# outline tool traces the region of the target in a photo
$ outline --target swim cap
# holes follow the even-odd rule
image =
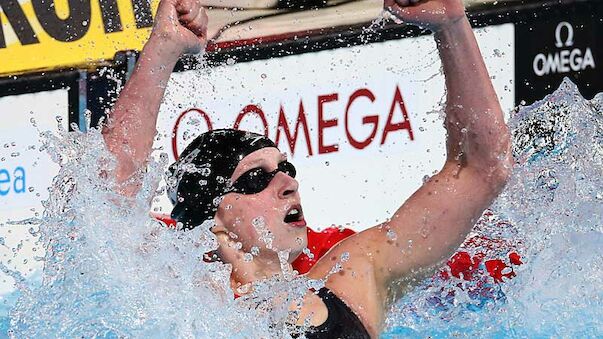
[[[201,134],[189,144],[181,154],[178,160],[169,167],[168,188],[168,194],[174,206],[170,216],[175,220],[182,223],[184,228],[191,229],[214,217],[219,205],[222,196],[228,192],[231,184],[230,179],[239,162],[246,156],[255,151],[267,147],[277,147],[272,141],[261,134],[231,129],[218,129]]]

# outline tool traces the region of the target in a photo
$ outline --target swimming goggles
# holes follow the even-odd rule
[[[296,176],[296,170],[294,165],[287,161],[279,162],[277,169],[273,171],[269,172],[262,168],[255,168],[248,171],[241,175],[232,185],[228,191],[243,194],[255,194],[261,192],[267,187],[278,172],[282,172],[293,178]]]

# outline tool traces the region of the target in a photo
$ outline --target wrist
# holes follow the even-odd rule
[[[444,31],[452,30],[467,23],[468,23],[468,19],[466,15],[464,14],[449,18],[443,22],[435,29],[434,33],[438,33]]]
[[[141,52],[141,57],[158,61],[159,63],[167,65],[176,63],[180,57],[182,53],[182,49],[171,39],[164,37],[153,32],[147,42],[144,46]]]
[[[437,43],[448,42],[452,41],[461,37],[464,32],[471,31],[471,26],[469,22],[467,17],[464,15],[459,17],[454,18],[447,21],[438,27],[434,31],[434,36]]]

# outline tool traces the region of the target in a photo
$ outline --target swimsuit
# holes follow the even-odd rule
[[[306,338],[311,339],[359,339],[370,338],[366,329],[354,312],[339,298],[328,289],[324,287],[318,291],[318,295],[327,307],[328,313],[327,320],[321,325],[309,328],[305,333]],[[308,228],[308,247],[313,255],[301,254],[293,264],[294,269],[301,273],[305,273],[334,245],[340,241],[354,234],[354,231],[347,229],[341,230],[338,228],[328,228],[320,232],[316,232]],[[154,217],[164,222],[171,227],[175,227],[176,222],[166,216],[155,214]],[[300,334],[290,333],[296,339]]]
[[[324,302],[328,310],[328,319],[322,324],[315,327],[311,327],[305,334],[306,338],[311,339],[353,339],[370,338],[368,332],[355,313],[339,298],[328,289],[324,287],[319,290],[318,295]]]

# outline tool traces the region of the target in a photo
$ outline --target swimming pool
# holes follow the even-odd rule
[[[303,279],[265,281],[259,285],[253,297],[234,299],[228,285],[228,269],[220,264],[198,265],[200,255],[215,246],[211,234],[200,228],[184,233],[168,229],[148,217],[144,202],[155,193],[155,186],[165,164],[154,164],[136,204],[128,205],[112,192],[110,180],[99,178],[99,166],[111,166],[111,156],[104,150],[100,133],[92,131],[86,134],[65,132],[59,136],[48,135],[47,150],[63,164],[41,222],[40,239],[48,249],[44,261],[44,276],[26,279],[10,316],[2,319],[2,330],[10,329],[12,337],[33,337],[42,334],[59,337],[84,336],[107,338],[185,336],[208,337],[236,337],[285,336],[287,311],[274,295],[293,300],[303,294],[309,284]],[[476,227],[474,236],[505,240],[504,246],[465,245],[465,250],[472,255],[481,252],[484,259],[505,258],[511,249],[521,254],[523,264],[513,267],[514,277],[496,283],[487,273],[482,261],[474,279],[469,280],[439,275],[419,283],[418,287],[392,306],[383,337],[549,337],[553,336],[596,337],[603,333],[603,296],[601,207],[603,203],[603,134],[602,95],[587,102],[567,79],[556,92],[533,105],[519,109],[510,120],[514,138],[514,154],[519,163],[506,190]],[[11,304],[18,296],[5,296],[5,305]]]

